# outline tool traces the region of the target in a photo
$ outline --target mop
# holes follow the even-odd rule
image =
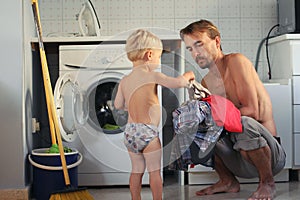
[[[63,172],[66,188],[65,190],[56,192],[50,196],[50,200],[55,200],[53,199],[61,200],[65,199],[80,200],[93,200],[94,198],[90,195],[88,191],[82,188],[75,188],[71,185],[67,167],[65,155],[59,127],[58,120],[54,104],[54,99],[50,79],[47,62],[43,43],[42,36],[42,31],[40,21],[40,17],[38,8],[38,4],[37,0],[32,0],[32,6],[35,23],[37,32],[40,50],[40,54],[44,83],[48,112],[49,122],[51,134],[52,145],[54,149],[57,141],[60,155]]]

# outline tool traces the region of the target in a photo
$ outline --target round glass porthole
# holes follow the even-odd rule
[[[113,104],[113,100],[116,94],[118,83],[115,81],[108,81],[100,83],[99,83],[97,87],[95,89],[95,110],[97,121],[104,133],[110,134],[114,134],[122,132],[122,128],[126,125],[128,116],[127,117],[127,113],[128,112],[115,110]]]

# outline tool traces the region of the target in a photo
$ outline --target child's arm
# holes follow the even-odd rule
[[[122,81],[121,81],[118,87],[118,90],[114,101],[114,105],[115,109],[125,109],[125,101],[122,90],[121,85]]]
[[[182,75],[185,79],[189,81],[189,82],[195,79],[195,75],[193,71],[189,71],[187,72],[186,72]]]
[[[189,86],[189,83],[190,81],[195,79],[195,76],[193,72],[191,71],[189,71],[180,76],[176,77],[171,77],[159,72],[154,72],[155,74],[155,80],[157,84],[170,88],[174,88],[187,87]]]

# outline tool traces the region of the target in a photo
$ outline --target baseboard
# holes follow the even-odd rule
[[[29,200],[29,188],[24,188],[26,189],[0,189],[0,199],[3,200],[13,200],[11,199],[18,200]]]
[[[219,179],[218,176],[215,171],[200,172],[196,172],[195,171],[188,173],[188,183],[189,185],[198,184],[212,184],[216,183]],[[274,177],[275,182],[285,182],[289,181],[289,170],[287,169],[283,169],[281,172]],[[255,183],[259,182],[258,178],[249,179],[237,178],[238,179],[240,183]]]

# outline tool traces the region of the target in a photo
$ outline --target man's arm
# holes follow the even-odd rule
[[[228,65],[230,68],[230,75],[234,82],[236,92],[240,105],[239,109],[241,113],[241,115],[251,117],[257,120],[259,119],[259,109],[257,93],[256,88],[256,83],[254,82],[253,73],[253,66],[250,60],[243,55],[241,54],[234,54],[230,60],[229,61]]]

